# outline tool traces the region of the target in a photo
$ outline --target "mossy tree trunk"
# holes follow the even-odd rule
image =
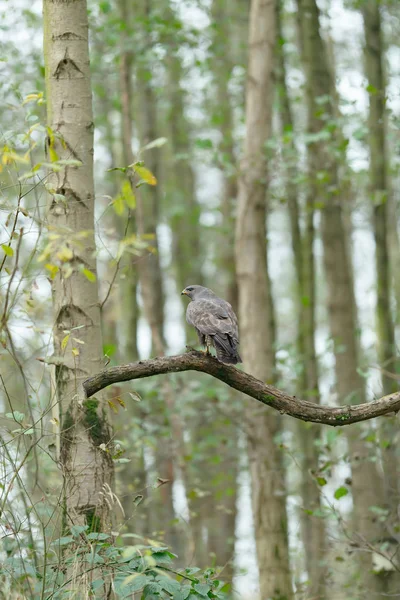
[[[240,169],[235,250],[239,297],[239,320],[241,328],[241,352],[243,356],[245,370],[264,381],[273,380],[275,367],[273,314],[271,310],[271,292],[268,274],[266,238],[266,215],[267,169],[265,153],[265,144],[271,133],[271,118],[273,91],[272,78],[275,43],[275,2],[253,0],[251,4],[249,30],[249,55],[246,94],[246,131],[243,158]],[[254,407],[249,407],[248,429],[251,433],[249,440],[255,534],[260,576],[261,597],[290,600],[293,596],[289,564],[285,484],[281,455],[274,439],[279,430],[280,419],[262,410],[254,414]]]
[[[109,509],[103,494],[113,479],[113,466],[110,453],[99,447],[107,448],[110,443],[110,430],[102,393],[80,405],[80,382],[102,368],[102,342],[98,291],[95,279],[96,271],[94,228],[93,131],[91,84],[89,65],[87,8],[85,0],[65,1],[44,0],[44,44],[48,126],[50,131],[47,142],[49,158],[81,161],[82,166],[67,165],[49,175],[50,197],[49,201],[48,222],[53,235],[59,235],[61,267],[52,281],[54,324],[53,328],[55,355],[60,358],[56,371],[57,395],[61,408],[61,460],[65,482],[65,505],[66,525],[87,524],[91,530],[109,530],[110,522]],[[58,201],[54,193],[64,197],[64,201]]]

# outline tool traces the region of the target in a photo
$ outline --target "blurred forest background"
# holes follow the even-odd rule
[[[375,399],[399,390],[400,243],[399,238],[400,138],[400,6],[397,0],[179,0],[104,0],[87,2],[94,138],[91,146],[91,106],[86,54],[73,56],[83,37],[87,4],[82,0],[49,1],[26,0],[0,1],[1,47],[0,346],[1,457],[0,498],[0,598],[233,598],[273,600],[356,600],[400,597],[400,462],[398,417],[391,416],[341,428],[301,422],[260,405],[203,373],[176,373],[115,385],[76,409],[76,382],[108,366],[185,351],[186,344],[198,347],[195,332],[184,323],[187,299],[179,294],[189,284],[204,284],[232,303],[239,318],[245,371],[296,396],[326,405],[350,405]],[[60,115],[79,104],[82,97],[88,112],[81,121]],[[95,195],[79,196],[77,190],[91,187],[91,147],[94,151]],[[87,319],[96,324],[94,337],[86,337]]]

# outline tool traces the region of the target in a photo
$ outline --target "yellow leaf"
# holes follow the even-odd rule
[[[124,200],[122,195],[118,195],[114,200],[113,202],[113,206],[115,211],[117,215],[121,216],[123,214],[124,210]]]
[[[57,252],[56,256],[59,260],[63,262],[67,262],[71,260],[73,257],[73,253],[71,249],[66,246],[64,246]]]
[[[70,336],[70,334],[67,334],[63,339],[61,343],[61,347],[64,351],[68,343]]]
[[[113,411],[113,412],[117,414],[118,412],[118,408],[114,403],[112,400],[108,400],[108,404],[109,406]]]
[[[87,279],[91,282],[95,282],[96,280],[96,275],[91,271],[83,267],[82,272]]]
[[[117,402],[123,407],[125,408],[125,404],[124,399],[123,401],[120,397],[116,397],[115,399],[116,401]]]
[[[85,342],[79,339],[74,337],[73,339],[76,343],[83,344],[81,345],[85,344]]]
[[[72,347],[72,354],[75,356],[79,356],[80,353],[78,348],[74,347],[73,349]]]
[[[49,149],[49,154],[51,162],[56,162],[58,159],[59,158],[58,155],[53,146],[50,146]]]
[[[13,249],[9,246],[5,244],[2,244],[1,246],[4,252],[7,256],[12,257],[14,253]]]
[[[125,202],[129,208],[134,209],[135,209],[136,205],[136,198],[134,192],[132,191],[132,187],[129,181],[130,180],[125,180],[122,185],[121,188],[121,195],[122,195]]]
[[[59,270],[59,267],[50,263],[46,263],[45,267],[50,273],[51,280],[52,279],[54,279]]]
[[[157,184],[157,180],[150,170],[143,166],[135,165],[133,167],[135,171],[142,179],[144,181],[150,185],[154,186]]]
[[[54,418],[51,419],[50,422],[51,423],[56,426],[59,427],[59,423],[58,419],[54,417]]]

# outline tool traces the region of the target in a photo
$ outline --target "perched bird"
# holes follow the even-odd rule
[[[210,353],[209,349],[212,345],[216,350],[217,357],[220,362],[228,364],[236,364],[242,361],[238,352],[239,339],[238,332],[238,320],[230,304],[226,301],[216,295],[212,290],[199,285],[189,285],[182,291],[181,295],[187,295],[191,300],[187,308],[186,315],[187,322],[195,328],[201,344],[206,347],[207,354]]]

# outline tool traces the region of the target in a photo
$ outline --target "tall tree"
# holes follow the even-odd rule
[[[243,159],[240,170],[236,233],[236,266],[239,295],[239,320],[241,327],[241,345],[245,370],[264,381],[274,379],[274,334],[270,284],[268,275],[266,237],[266,208],[267,176],[265,144],[270,135],[273,88],[272,83],[273,61],[275,46],[275,2],[253,0],[251,4],[249,28],[249,52],[246,93],[246,129]],[[261,596],[267,598],[293,598],[292,586],[290,577],[285,496],[285,485],[280,453],[273,439],[279,430],[279,418],[270,414],[251,414],[253,407],[249,407],[249,442],[256,543],[260,576]]]
[[[323,246],[325,274],[328,290],[328,309],[330,329],[334,347],[337,392],[341,401],[351,404],[365,400],[365,384],[358,371],[359,361],[359,343],[357,331],[357,317],[353,286],[352,267],[344,220],[341,187],[335,144],[336,134],[329,134],[335,121],[332,93],[334,85],[331,80],[326,50],[320,31],[319,10],[315,0],[297,0],[300,35],[302,42],[302,55],[306,77],[306,97],[308,116],[308,131],[313,137],[308,146],[308,171],[310,191],[316,206],[321,206],[321,230]],[[348,435],[349,452],[352,471],[352,491],[354,503],[354,527],[356,535],[360,535],[371,545],[383,535],[383,528],[374,517],[370,507],[383,505],[381,479],[375,462],[370,460],[371,449],[362,439],[362,433],[359,428],[353,428]],[[373,573],[371,552],[365,547],[359,553],[363,576],[360,586],[377,594],[381,594],[384,584],[383,578]]]
[[[368,80],[369,110],[370,189],[373,208],[373,225],[375,240],[375,264],[377,295],[376,317],[379,365],[383,368],[382,381],[384,393],[388,394],[396,390],[396,382],[384,373],[397,370],[394,360],[396,353],[394,327],[391,311],[391,292],[389,246],[389,223],[390,213],[389,209],[391,202],[389,187],[389,160],[386,139],[386,89],[383,63],[384,59],[380,6],[372,0],[365,0],[362,6],[365,34],[365,67]],[[382,424],[381,432],[384,442],[383,456],[387,495],[390,500],[393,518],[398,522],[399,474],[399,462],[394,441],[398,429],[396,423],[391,419]]]
[[[102,342],[99,303],[97,287],[94,230],[93,133],[93,124],[88,42],[88,25],[86,1],[56,2],[44,0],[44,44],[48,129],[47,149],[50,161],[62,159],[67,163],[52,172],[49,178],[50,193],[48,223],[60,246],[50,259],[56,261],[52,286],[53,296],[55,356],[60,357],[56,369],[57,394],[62,415],[61,458],[65,480],[65,505],[66,525],[74,524],[87,525],[94,531],[109,528],[109,508],[104,496],[105,486],[112,486],[113,466],[109,453],[99,447],[110,443],[110,430],[101,393],[79,406],[81,398],[80,383],[91,374],[102,368]]]
[[[125,26],[121,33],[120,75],[121,111],[121,131],[123,163],[125,167],[133,163],[134,159],[132,148],[133,130],[133,123],[132,110],[133,106],[132,87],[133,55],[130,45],[130,35],[132,35],[131,16],[127,0],[119,0],[120,17]],[[126,340],[126,358],[133,361],[138,357],[137,339],[138,321],[138,305],[137,296],[138,278],[137,269],[129,264],[125,265],[126,276],[122,288],[122,296],[121,301],[124,305],[128,334]],[[135,232],[135,217],[132,213],[128,227],[127,236]],[[128,260],[132,261],[131,256]]]
[[[168,99],[167,122],[173,164],[169,174],[169,188],[167,195],[168,216],[173,238],[172,243],[172,250],[177,284],[180,291],[192,282],[200,285],[204,283],[202,268],[203,263],[200,239],[200,219],[201,209],[196,196],[195,175],[191,161],[192,147],[190,136],[190,124],[185,113],[186,101],[186,94],[183,88],[183,81],[185,74],[177,47],[172,38],[168,36],[167,43],[168,53],[166,61],[167,71],[167,95]],[[177,22],[174,14],[170,8],[170,16]],[[187,336],[191,335],[190,330],[186,328]],[[186,308],[186,302],[183,301],[183,307]]]
[[[159,223],[160,216],[161,194],[159,185],[141,187],[137,193],[136,213],[137,231],[139,236],[152,236],[151,245],[153,251],[145,252],[138,262],[139,279],[145,317],[151,331],[152,351],[159,355],[163,354],[165,349],[164,327],[164,294],[159,252],[157,227]],[[148,58],[148,50],[143,43],[144,53],[137,65],[136,74],[138,93],[138,106],[140,117],[137,122],[142,147],[157,138],[157,101],[154,89],[151,68]],[[146,165],[158,181],[160,168],[158,148],[146,152]],[[141,16],[144,31],[150,30],[151,26],[152,6],[151,0],[145,0],[137,13]]]
[[[234,247],[234,212],[238,191],[235,145],[234,140],[234,122],[231,96],[229,92],[229,84],[234,64],[232,57],[232,50],[229,44],[231,39],[232,27],[229,19],[231,3],[214,0],[212,6],[212,39],[210,63],[212,67],[216,91],[213,118],[220,132],[219,155],[219,162],[223,177],[223,187],[220,208],[222,216],[222,241],[219,260],[223,276],[226,280],[225,289],[226,287],[225,297],[236,309],[238,300],[237,281],[235,274]]]
[[[301,369],[297,384],[299,396],[311,399],[316,402],[320,402],[317,359],[315,345],[315,271],[314,240],[315,236],[313,199],[309,190],[306,195],[305,230],[303,234],[300,225],[301,213],[299,203],[298,168],[297,169],[298,151],[295,141],[294,124],[286,77],[285,42],[283,31],[283,2],[277,0],[277,46],[276,79],[279,102],[279,109],[282,132],[285,187],[290,223],[292,247],[296,274],[297,332],[297,353]],[[318,443],[320,439],[320,428],[300,423],[298,429],[299,441],[302,452],[301,472],[302,482],[301,489],[303,508],[301,512],[302,530],[306,564],[309,577],[309,595],[323,598],[326,579],[326,567],[324,563],[326,546],[324,520],[319,515],[321,504],[320,492],[316,481],[311,478],[311,473],[318,473],[319,467]]]

